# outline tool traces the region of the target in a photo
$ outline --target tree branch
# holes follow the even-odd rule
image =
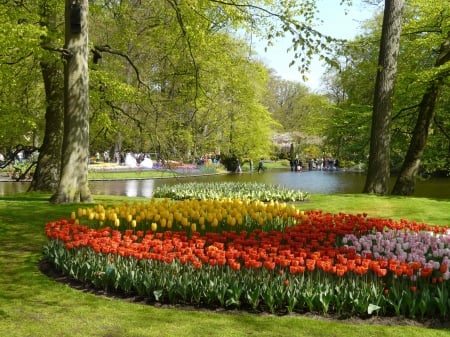
[[[1,64],[11,65],[14,65],[19,63],[29,57],[34,53],[31,52],[18,58],[14,61],[6,61]],[[1,56],[3,56],[2,54]]]
[[[392,120],[394,120],[398,118],[402,115],[402,113],[406,111],[415,109],[419,107],[420,105],[420,103],[417,104],[400,109],[392,118]]]
[[[449,140],[450,140],[450,135],[446,130],[440,120],[438,120],[437,116],[434,116],[434,119],[433,119],[436,125],[445,137]]]
[[[178,23],[182,32],[182,34],[185,39],[188,46],[189,54],[193,64],[194,69],[195,87],[195,93],[193,101],[194,101],[194,111],[190,119],[191,123],[194,118],[198,110],[197,103],[197,99],[199,95],[199,68],[196,61],[190,39],[186,31],[183,19],[180,10],[176,1],[167,0],[174,10],[175,11]]]
[[[68,49],[64,48],[56,48],[43,45],[42,48],[45,50],[56,52],[60,53],[64,58],[68,58],[72,56],[72,52]]]
[[[108,45],[103,45],[105,46],[94,46],[94,55],[99,55],[99,53],[106,52],[115,55],[120,56],[126,59],[133,69],[136,75],[137,80],[139,84],[145,86],[147,89],[148,87],[144,81],[142,81],[139,70],[137,67],[128,55],[118,50],[116,50],[112,48]]]

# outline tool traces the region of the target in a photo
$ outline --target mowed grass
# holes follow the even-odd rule
[[[179,172],[172,170],[115,170],[103,170],[105,171],[99,170],[96,171],[92,170],[89,173],[89,180],[113,180],[136,179],[173,178],[173,177],[188,176],[188,172]]]
[[[43,230],[46,222],[70,216],[70,212],[77,209],[79,205],[52,205],[47,202],[49,195],[39,194],[22,194],[13,196],[0,198],[0,336],[81,336],[115,337],[142,336],[284,336],[332,336],[336,337],[359,336],[416,336],[425,337],[450,336],[450,330],[425,328],[417,324],[398,324],[389,326],[376,324],[377,320],[361,321],[345,320],[339,321],[294,315],[287,316],[259,315],[236,311],[213,311],[157,307],[100,296],[72,288],[47,277],[39,271],[42,247],[46,240]],[[421,198],[378,197],[367,195],[312,195],[309,202],[298,204],[301,209],[320,209],[326,212],[367,213],[371,216],[387,217],[397,219],[403,218],[433,224],[450,225],[450,200],[437,200]],[[95,196],[97,203],[113,203],[126,198],[120,197]],[[136,199],[127,198],[130,202]]]

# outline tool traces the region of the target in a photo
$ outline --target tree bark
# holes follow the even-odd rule
[[[392,100],[397,72],[397,62],[400,44],[400,38],[402,22],[402,16],[403,0],[385,0],[385,4],[377,74],[375,88],[372,118],[370,149],[368,171],[363,193],[387,194],[389,189],[390,167],[391,120],[392,112]]]
[[[53,61],[41,62],[41,67],[45,91],[47,106],[45,116],[45,133],[42,145],[39,150],[39,155],[37,164],[29,190],[32,191],[37,191],[56,192],[60,176],[61,160],[61,151],[63,135],[63,106],[62,102],[63,88],[63,75],[59,64],[60,60],[51,60]]]
[[[29,191],[36,191],[55,192],[58,186],[60,175],[61,161],[61,151],[63,135],[63,71],[60,56],[52,53],[43,57],[40,63],[45,92],[46,109],[45,116],[45,132],[43,142],[39,149],[39,153],[37,165],[30,186]],[[43,50],[51,49],[57,42],[55,36],[57,36],[59,30],[58,21],[58,9],[47,3],[41,3],[41,25],[45,26],[50,33],[42,41],[42,46]]]
[[[392,194],[397,195],[411,195],[415,192],[416,178],[420,168],[420,163],[428,138],[430,125],[434,117],[436,104],[439,94],[439,90],[443,83],[444,78],[448,76],[446,73],[440,75],[430,83],[425,93],[419,106],[419,112],[408,150],[399,175],[393,189]],[[450,31],[446,40],[440,47],[440,52],[434,67],[439,67],[450,60]]]
[[[417,172],[419,172],[420,164],[424,149],[427,141],[429,128],[434,117],[435,108],[440,84],[439,86],[436,82],[433,82],[424,95],[419,108],[419,113],[409,146],[408,150],[399,175],[393,188],[392,194],[397,195],[412,195],[415,189]]]
[[[89,136],[89,91],[88,58],[89,53],[88,42],[88,0],[81,0],[74,2],[70,0],[66,0],[65,17],[65,43],[66,59],[64,75],[64,132],[62,148],[61,169],[61,176],[57,192],[52,196],[51,200],[56,203],[73,202],[90,202],[92,199],[88,184]],[[77,27],[73,8],[74,4],[79,6],[79,27]]]

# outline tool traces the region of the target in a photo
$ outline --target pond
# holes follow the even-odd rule
[[[360,193],[363,189],[366,177],[364,173],[357,173],[341,171],[316,171],[292,172],[288,170],[279,170],[273,169],[260,174],[256,173],[250,173],[202,176],[179,178],[134,180],[90,181],[90,189],[93,194],[114,195],[121,195],[133,197],[151,197],[155,188],[167,184],[173,184],[185,182],[258,182],[262,183],[282,185],[290,189],[297,189],[314,194],[318,193],[323,194],[331,194]],[[450,178],[431,178],[426,180],[418,180],[414,196],[418,197],[441,198],[450,199]],[[9,194],[25,192],[30,184],[26,182],[14,182],[0,182],[0,196]],[[391,189],[395,181],[395,178],[391,178]]]

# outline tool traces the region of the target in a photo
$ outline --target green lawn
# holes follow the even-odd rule
[[[46,240],[43,230],[45,222],[68,216],[78,205],[52,205],[47,202],[49,195],[35,194],[23,194],[0,199],[0,336],[84,336],[113,337],[142,336],[325,336],[345,337],[350,336],[416,336],[425,337],[450,336],[449,330],[427,328],[419,326],[397,324],[389,326],[376,324],[372,321],[334,321],[301,316],[286,316],[260,315],[238,312],[193,310],[157,307],[108,298],[77,290],[47,277],[39,271],[42,247]],[[359,213],[366,212],[371,216],[391,217],[397,219],[403,218],[435,224],[450,225],[450,200],[437,200],[421,198],[380,197],[365,195],[311,195],[311,201],[298,205],[302,209],[321,209],[325,211]],[[96,196],[96,202],[107,203],[117,201],[119,197]]]
[[[147,179],[168,178],[188,176],[199,174],[199,172],[188,169],[171,170],[169,169],[165,170],[151,169],[132,169],[111,164],[99,163],[101,164],[94,164],[90,166],[89,175],[89,180],[109,180],[132,179]],[[224,174],[228,172],[221,166],[216,167],[214,166],[200,166],[200,174]],[[269,161],[264,164],[265,168],[271,169],[280,168],[289,168],[289,162],[285,160],[280,160],[278,161]],[[248,171],[250,169],[248,161],[242,165],[243,171]]]

